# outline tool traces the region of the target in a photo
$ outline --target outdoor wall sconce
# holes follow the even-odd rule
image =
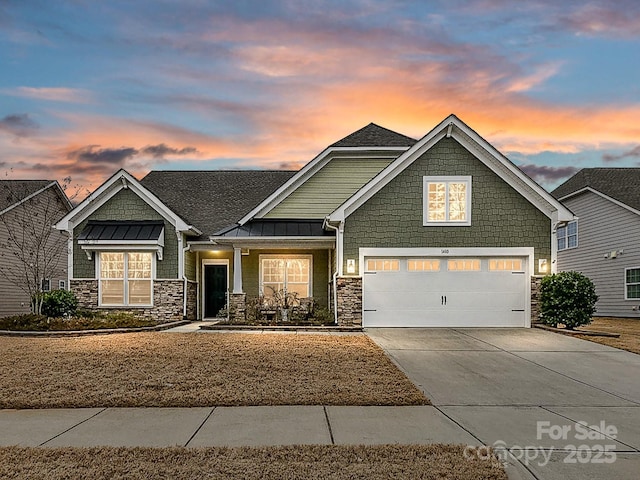
[[[355,261],[355,259],[347,259],[347,273],[352,274],[354,274],[356,270]]]
[[[539,273],[547,273],[548,271],[548,263],[547,259],[539,259],[538,262],[538,269]]]

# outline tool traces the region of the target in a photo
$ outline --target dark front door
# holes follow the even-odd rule
[[[226,303],[227,281],[227,265],[204,265],[204,318],[212,318],[216,316],[220,309],[224,307]]]

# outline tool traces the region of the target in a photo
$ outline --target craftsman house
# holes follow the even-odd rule
[[[140,181],[121,169],[56,225],[69,235],[69,282],[84,307],[105,309],[123,308],[161,319],[212,319],[228,301],[235,315],[242,315],[247,301],[258,296],[269,297],[280,291],[295,292],[300,299],[309,298],[332,309],[338,323],[373,326],[530,326],[532,313],[532,292],[540,276],[550,272],[556,264],[557,227],[575,219],[572,213],[457,117],[451,114],[419,141],[371,124],[334,143],[298,171],[222,171],[188,172],[153,171]]]
[[[576,270],[588,276],[594,283],[599,299],[596,305],[598,316],[640,318],[640,251],[638,247],[640,235],[640,168],[586,168],[581,170],[551,193],[574,212],[577,218],[567,224],[559,227],[557,233],[558,271]]]

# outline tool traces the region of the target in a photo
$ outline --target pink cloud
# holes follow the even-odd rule
[[[30,87],[23,86],[10,89],[5,89],[4,93],[15,96],[57,102],[82,103],[89,103],[93,101],[93,95],[88,91],[83,89],[79,89],[59,87]]]

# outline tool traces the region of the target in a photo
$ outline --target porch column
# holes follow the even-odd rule
[[[242,256],[240,247],[234,247],[234,270],[233,293],[236,294],[243,293],[242,276],[242,269],[241,260]]]

